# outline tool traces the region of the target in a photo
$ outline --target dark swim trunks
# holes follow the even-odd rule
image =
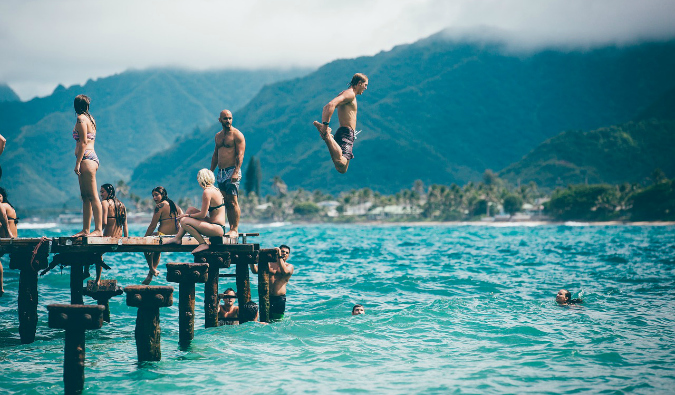
[[[270,320],[280,320],[284,317],[286,301],[286,295],[280,295],[278,296],[270,296]]]
[[[235,167],[233,166],[224,169],[220,169],[217,175],[216,180],[218,187],[223,194],[224,195],[229,195],[238,196],[239,180],[235,182],[231,181]]]
[[[334,136],[334,139],[341,148],[343,157],[348,160],[354,159],[353,150],[353,146],[355,138],[355,131],[348,127],[341,126],[336,132]]]

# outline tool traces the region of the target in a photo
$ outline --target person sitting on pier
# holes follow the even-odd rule
[[[564,305],[577,304],[582,303],[582,299],[571,299],[572,295],[568,290],[562,289],[560,290],[559,290],[556,296],[556,302],[560,305]]]
[[[238,319],[239,310],[238,306],[234,306],[234,300],[236,296],[235,291],[231,288],[227,288],[224,293],[223,304],[219,306],[218,317],[219,321],[219,325],[235,325],[239,323],[237,319]]]
[[[269,266],[270,282],[270,320],[275,321],[283,319],[286,305],[286,287],[294,271],[293,265],[287,263],[290,253],[290,247],[286,245],[282,245],[276,249],[278,258],[276,262],[270,262]],[[258,265],[252,262],[250,266],[253,273],[258,273]]]
[[[155,236],[176,235],[180,228],[178,216],[183,214],[183,210],[170,199],[165,188],[160,185],[152,190],[152,197],[156,205],[152,219],[145,233],[145,236]],[[158,267],[160,262],[161,252],[150,253],[144,253],[148,264],[149,272],[146,278],[142,283],[148,285],[152,280],[153,276],[159,275]]]
[[[17,226],[19,219],[13,206],[8,199],[6,190],[0,186],[0,236],[3,237],[12,237],[10,238],[18,237]]]
[[[352,316],[365,314],[365,310],[363,306],[360,304],[355,304],[352,309]]]
[[[220,237],[227,235],[228,229],[226,224],[225,203],[225,198],[219,189],[214,186],[215,180],[215,175],[208,169],[201,169],[198,174],[197,179],[199,184],[203,189],[201,210],[191,207],[187,209],[186,214],[178,215],[181,227],[176,236],[163,243],[166,244],[182,244],[182,237],[186,232],[193,236],[199,243],[199,246],[192,251],[193,254],[203,251],[208,250],[209,246],[202,235]]]
[[[74,172],[77,174],[83,203],[83,226],[82,230],[74,235],[75,237],[84,236],[103,236],[103,231],[102,208],[97,191],[96,182],[96,173],[99,167],[99,159],[94,150],[94,142],[96,138],[96,124],[94,119],[89,112],[90,98],[85,95],[78,95],[74,100],[74,107],[77,114],[77,121],[71,137],[77,142],[75,151],[76,161]],[[95,230],[90,233],[90,229],[92,214],[94,218]]]
[[[103,227],[104,229],[103,236],[116,237],[129,237],[127,218],[127,211],[125,206],[120,200],[116,198],[116,194],[113,185],[109,184],[103,184],[100,190],[102,201],[102,207]]]

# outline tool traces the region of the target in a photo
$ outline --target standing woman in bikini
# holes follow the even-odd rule
[[[156,236],[173,235],[177,234],[180,226],[178,216],[183,213],[182,209],[175,204],[172,200],[168,198],[168,193],[164,187],[158,186],[152,190],[152,197],[156,204],[153,216],[151,222],[146,231],[145,236]],[[153,276],[160,275],[157,270],[160,260],[161,255],[158,251],[157,253],[144,253],[150,270],[146,278],[142,283],[146,285],[150,283]],[[159,228],[155,231],[159,223]]]
[[[226,226],[225,199],[219,189],[214,186],[215,178],[213,172],[208,169],[201,169],[198,174],[197,180],[199,184],[204,190],[202,196],[202,205],[201,210],[191,207],[187,209],[187,214],[179,215],[181,228],[178,232],[175,237],[164,242],[164,244],[182,244],[182,237],[187,232],[195,238],[199,242],[199,246],[191,252],[194,254],[209,249],[208,245],[202,236],[224,236],[229,230],[229,225]]]
[[[98,194],[98,189],[96,183],[96,173],[99,166],[99,160],[94,150],[94,141],[96,137],[96,124],[94,119],[89,112],[90,98],[85,95],[78,95],[74,100],[74,107],[77,114],[77,121],[71,137],[77,142],[75,151],[76,161],[74,172],[77,174],[83,203],[83,229],[73,236],[103,236],[102,206]],[[91,217],[94,216],[95,230],[90,233]]]

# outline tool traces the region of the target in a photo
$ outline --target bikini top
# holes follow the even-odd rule
[[[225,199],[223,195],[223,203],[217,206],[211,207],[208,208],[209,214],[212,211],[222,207],[225,206]],[[222,197],[222,193],[221,191],[221,195]]]
[[[72,136],[75,141],[79,141],[79,134],[77,130],[75,128],[72,133]],[[95,134],[87,133],[87,139],[92,141],[95,140],[96,135]]]

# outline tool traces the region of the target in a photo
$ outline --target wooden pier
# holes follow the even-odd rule
[[[38,317],[37,308],[39,299],[38,290],[38,274],[44,274],[58,265],[70,266],[70,292],[72,305],[84,305],[83,294],[87,293],[87,287],[83,287],[85,269],[92,265],[100,265],[105,268],[109,268],[104,260],[104,254],[143,252],[190,252],[199,244],[194,238],[184,237],[181,245],[161,243],[169,237],[156,236],[142,237],[114,238],[110,237],[0,238],[0,254],[9,254],[10,260],[9,269],[20,270],[18,298],[19,332],[22,344],[32,343],[35,339]],[[259,234],[245,233],[240,235],[241,240],[222,237],[209,238],[210,248],[194,255],[194,263],[208,264],[205,281],[204,306],[206,327],[218,327],[218,280],[220,276],[236,277],[238,303],[240,307],[251,299],[249,272],[249,263],[257,263],[260,252],[259,244],[245,242],[249,238]],[[258,277],[265,282],[260,284],[266,295],[260,295],[260,313],[261,321],[266,321],[269,316],[269,294],[268,277],[263,274]],[[220,275],[220,270],[229,268],[233,264],[237,272],[233,275]],[[275,255],[274,249],[264,250],[265,263]],[[176,281],[172,277],[169,281]]]

